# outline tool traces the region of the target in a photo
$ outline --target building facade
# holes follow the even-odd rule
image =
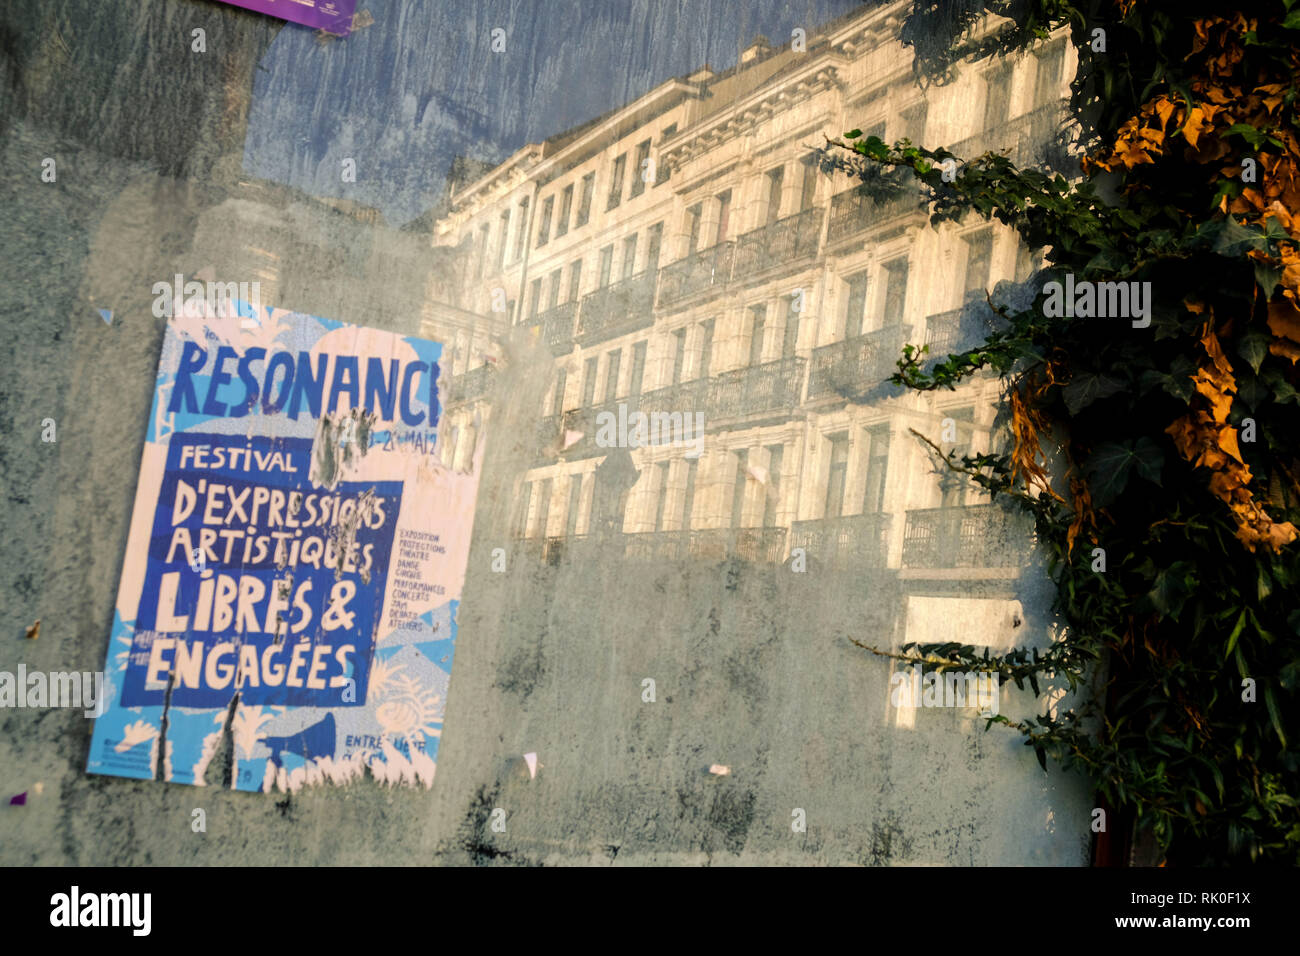
[[[1062,35],[1017,58],[966,65],[953,83],[921,89],[898,37],[905,5],[896,3],[856,13],[777,50],[760,37],[722,74],[703,66],[586,125],[520,151],[452,196],[451,213],[435,224],[434,242],[468,250],[461,301],[473,312],[504,314],[532,360],[552,363],[536,417],[536,456],[517,479],[512,522],[516,550],[548,564],[579,559],[596,543],[620,560],[738,560],[834,574],[868,575],[890,609],[887,642],[955,640],[998,647],[1004,638],[961,632],[973,615],[1001,635],[1019,623],[1017,580],[1033,549],[1027,525],[943,465],[924,435],[945,453],[982,453],[999,445],[1000,383],[991,375],[977,376],[955,391],[917,393],[887,384],[904,344],[928,344],[932,357],[975,342],[989,327],[987,295],[1000,282],[1025,280],[1040,264],[1009,228],[977,218],[933,228],[919,193],[879,202],[862,195],[859,182],[820,167],[817,149],[848,129],[950,150],[965,160],[992,149],[1025,166],[1059,159],[1058,138],[1075,57]],[[471,420],[511,397],[492,393],[496,357],[459,349],[447,419],[453,426],[443,460],[463,461],[477,434]],[[634,440],[636,412],[677,431],[654,443]],[[703,441],[688,429],[702,421]]]

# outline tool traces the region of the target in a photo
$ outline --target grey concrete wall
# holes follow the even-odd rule
[[[1079,864],[1087,861],[1089,800],[1086,782],[1043,771],[1014,735],[947,713],[923,713],[910,731],[886,721],[889,665],[849,643],[895,641],[898,597],[885,575],[824,569],[803,574],[736,561],[623,562],[599,551],[552,568],[511,551],[505,574],[490,571],[492,548],[510,548],[512,482],[534,451],[535,413],[550,365],[516,343],[498,381],[436,781],[432,791],[389,789],[372,782],[270,795],[91,776],[84,771],[92,724],[76,710],[0,710],[0,864],[571,864],[576,863]],[[0,670],[96,670],[103,666],[163,329],[150,311],[152,282],[213,265],[223,274],[252,270],[238,223],[283,222],[280,302],[300,311],[416,334],[422,279],[395,277],[392,259],[370,255],[356,220],[292,198],[253,198],[239,183],[239,141],[221,139],[222,99],[173,118],[209,130],[164,163],[168,128],[150,128],[107,91],[117,137],[94,136],[93,110],[71,111],[76,92],[36,89],[33,70],[51,69],[54,40],[39,49],[6,47],[7,123],[0,146],[0,327],[5,348],[0,408]],[[83,33],[67,40],[68,84],[88,75],[125,76],[168,65],[158,46],[188,23],[190,3],[147,4],[151,27],[123,12],[122,34],[144,29],[140,42],[85,60],[95,43]],[[246,43],[239,63],[253,62],[273,30],[259,18],[194,4]],[[1040,572],[1028,572],[1020,584],[1027,634],[1046,641],[1050,590]],[[3,13],[8,38],[25,37],[17,21],[43,15],[29,5]],[[181,80],[195,88],[232,82],[217,60],[210,72]],[[41,182],[41,160],[58,159],[58,181]],[[520,757],[535,751],[543,767],[531,780]],[[71,17],[99,4],[62,3],[52,8]],[[207,833],[191,832],[192,809],[206,810]],[[507,811],[504,834],[488,826],[493,808]],[[791,832],[793,809],[806,811],[807,833]],[[40,440],[45,418],[57,421],[57,443]],[[656,680],[657,701],[641,701],[645,677]],[[24,629],[39,618],[40,639],[25,640]],[[731,767],[727,777],[707,773],[714,763]],[[107,325],[94,308],[114,310]],[[25,791],[26,806],[5,805]]]

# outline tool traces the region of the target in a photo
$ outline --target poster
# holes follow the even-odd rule
[[[294,790],[306,784],[347,782],[368,773],[386,782],[429,787],[433,781],[456,632],[456,612],[467,560],[482,443],[465,473],[443,467],[438,437],[441,344],[286,311],[228,302],[227,314],[178,302],[167,322],[105,668],[107,710],[96,719],[87,769],[93,773],[203,785],[225,785],[206,772],[228,732],[233,745],[233,788],[251,791]]]
[[[284,20],[322,29],[341,36],[346,36],[351,29],[356,0],[221,0],[228,4],[267,14]]]

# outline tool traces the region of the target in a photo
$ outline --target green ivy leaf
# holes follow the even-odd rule
[[[1062,388],[1062,395],[1067,407],[1072,415],[1076,415],[1084,408],[1096,401],[1115,394],[1124,388],[1125,383],[1117,378],[1096,372],[1085,372],[1076,374],[1070,383]]]
[[[1237,345],[1237,353],[1246,360],[1253,370],[1257,373],[1264,359],[1268,354],[1268,349],[1270,337],[1258,331],[1252,331],[1243,336]]]
[[[1135,473],[1140,477],[1159,485],[1161,472],[1164,462],[1164,454],[1151,438],[1142,437],[1124,442],[1104,443],[1096,447],[1088,458],[1084,469],[1095,507],[1103,508],[1114,502],[1128,483],[1130,475]]]

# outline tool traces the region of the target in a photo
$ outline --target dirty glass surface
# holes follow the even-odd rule
[[[912,394],[886,382],[904,343],[928,344],[933,355],[975,342],[994,319],[985,292],[1010,298],[1038,262],[1010,231],[977,219],[934,227],[919,196],[877,202],[816,161],[817,148],[852,127],[972,153],[1005,149],[1022,164],[1060,161],[1060,122],[1074,53],[1067,48],[962,70],[951,85],[919,86],[898,35],[904,4],[846,2],[525,3],[361,1],[346,37],[210,0],[11,0],[0,13],[0,180],[4,189],[0,297],[7,374],[0,380],[0,588],[7,631],[0,671],[97,671],[106,656],[165,325],[153,310],[155,284],[175,278],[254,284],[268,306],[443,342],[436,467],[480,477],[433,786],[393,787],[370,777],[262,794],[230,791],[239,748],[260,742],[223,737],[202,790],[86,774],[92,723],[78,710],[0,710],[0,778],[28,796],[24,815],[0,815],[0,859],[7,863],[517,863],[1086,864],[1090,801],[1085,781],[1041,769],[1015,734],[986,724],[980,713],[1030,714],[1063,702],[977,681],[936,694],[896,656],[907,642],[1046,647],[1055,636],[1050,585],[1025,522],[944,468],[941,455],[995,450],[1004,439],[1000,382],[984,377],[955,392]],[[193,807],[206,807],[208,833],[190,833]]]

